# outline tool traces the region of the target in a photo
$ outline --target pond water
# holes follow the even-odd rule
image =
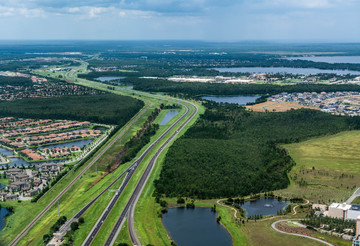
[[[16,158],[17,157],[13,158],[8,158],[12,161],[8,164],[10,167],[17,165],[15,166],[19,167],[22,165],[27,166],[30,164],[28,162],[21,158]],[[6,156],[13,156],[14,154],[13,152],[7,149],[0,147],[0,154]]]
[[[349,74],[354,75],[360,75],[360,71],[342,70],[330,70],[311,68],[300,68],[280,67],[233,67],[229,68],[213,68],[216,70],[220,72],[230,72],[251,73],[269,73],[267,74],[273,73],[271,74],[278,73],[300,74],[303,75],[312,75],[322,73],[330,74],[345,75]]]
[[[336,63],[345,63],[360,64],[360,56],[317,56],[313,57],[289,57],[285,59],[292,60],[305,60],[310,61],[317,62]]]
[[[260,97],[261,96],[202,96],[201,98],[206,100],[218,102],[216,103],[235,103],[241,105],[245,105],[248,103],[254,103],[256,99]]]
[[[260,215],[260,214],[264,216],[272,215],[276,215],[278,211],[286,209],[286,207],[291,203],[289,202],[283,201],[279,201],[276,199],[267,199],[263,197],[258,200],[245,202],[244,204],[240,204],[241,207],[246,210],[246,217],[248,217],[256,215]]]
[[[232,246],[232,240],[231,236],[225,228],[220,224],[216,222],[217,214],[213,212],[208,208],[204,208],[196,207],[195,209],[181,208],[176,208],[168,209],[167,213],[162,216],[162,221],[172,240],[179,246],[199,246],[203,245],[212,246]]]
[[[60,148],[69,147],[69,148],[73,146],[82,147],[86,146],[95,140],[93,139],[86,139],[84,140],[80,140],[71,142],[55,144],[51,145],[47,145],[45,146],[39,147],[39,149],[46,148],[56,148],[54,147]]]
[[[126,77],[116,76],[100,76],[102,77],[98,77],[93,80],[97,80],[102,82],[106,82],[114,80],[118,80],[123,79]]]
[[[5,225],[5,220],[7,215],[8,216],[10,214],[11,214],[6,208],[2,207],[0,209],[0,230],[2,230]]]
[[[167,112],[164,117],[160,123],[160,125],[164,125],[166,124],[176,116],[180,111],[181,110],[171,110]]]

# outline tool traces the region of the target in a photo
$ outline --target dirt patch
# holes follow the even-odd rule
[[[294,233],[303,235],[310,236],[314,233],[314,231],[306,228],[299,227],[289,226],[286,221],[283,221],[276,224],[276,228],[282,231],[290,233]]]
[[[90,186],[89,189],[91,188],[100,181],[107,175],[112,172],[119,167],[121,162],[119,161],[117,162],[113,165],[111,166],[109,170],[107,170],[104,174],[104,176],[100,177],[93,182]]]
[[[280,102],[268,101],[266,102],[250,106],[245,106],[250,110],[260,112],[267,112],[265,111],[272,112],[284,112],[293,109],[306,108],[310,109],[314,109],[319,110],[318,108],[306,107],[294,102]]]

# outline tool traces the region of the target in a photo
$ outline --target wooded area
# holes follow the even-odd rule
[[[278,144],[296,142],[312,137],[336,133],[344,130],[359,129],[360,119],[336,116],[313,110],[294,110],[283,113],[268,113],[250,112],[237,105],[221,105],[209,102],[205,105],[208,109],[201,117],[194,126],[189,129],[183,137],[177,140],[169,150],[166,156],[159,180],[155,181],[156,192],[172,197],[195,197],[203,199],[209,198],[230,197],[241,196],[284,188],[289,184],[287,173],[294,164],[292,160],[285,150],[278,146]]]
[[[278,85],[258,84],[223,84],[217,83],[175,82],[165,80],[157,79],[126,78],[120,82],[133,85],[135,90],[139,90],[151,92],[164,92],[175,95],[187,95],[191,96],[210,95],[254,95],[277,94],[284,92],[292,93],[295,92],[317,92],[350,91],[360,91],[360,86],[351,84],[337,85],[309,84],[304,84],[286,85],[282,86]]]
[[[104,94],[100,95],[74,96],[69,96],[46,98],[28,98],[12,101],[0,102],[0,117],[5,117],[12,116],[22,118],[53,119],[61,119],[87,121],[108,124],[123,125],[127,122],[142,108],[144,104],[143,102],[130,97],[111,94]]]

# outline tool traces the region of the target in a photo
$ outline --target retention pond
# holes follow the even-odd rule
[[[254,201],[248,201],[240,205],[246,212],[246,217],[248,217],[258,215],[266,216],[271,215],[275,215],[278,213],[277,212],[285,210],[290,203],[291,202],[285,201],[280,201],[276,199],[268,199],[263,197],[258,200]]]
[[[172,240],[179,246],[199,246],[203,245],[212,246],[232,246],[232,240],[231,236],[225,228],[220,224],[216,222],[217,217],[217,213],[212,212],[210,208],[203,208],[197,207],[195,208],[176,208],[168,209],[167,213],[163,215],[162,221]]]

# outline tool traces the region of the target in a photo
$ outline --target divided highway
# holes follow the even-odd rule
[[[45,213],[51,209],[53,205],[55,205],[58,200],[66,193],[83,174],[97,162],[100,158],[116,141],[120,139],[123,135],[140,116],[148,109],[150,103],[146,103],[148,104],[134,117],[132,119],[123,129],[111,142],[106,144],[105,148],[99,153],[96,156],[71,182],[61,191],[59,193],[40,213],[20,232],[13,240],[9,245],[9,246],[13,246],[17,244],[24,235],[42,218]]]
[[[90,245],[101,228],[104,222],[112,210],[119,198],[122,192],[132,177],[136,170],[139,165],[148,154],[169,132],[175,128],[178,123],[186,117],[187,117],[190,111],[189,107],[187,105],[177,101],[175,102],[182,105],[186,108],[186,112],[163,133],[162,133],[160,137],[153,142],[141,155],[135,162],[132,167],[129,171],[128,175],[121,186],[118,191],[108,205],[99,219],[90,232],[85,240],[82,245],[86,246]],[[186,122],[182,124],[176,132],[170,137],[167,140],[160,148],[156,153],[146,168],[130,199],[131,203],[126,205],[124,211],[128,212],[129,205],[134,204],[134,194],[139,194],[141,191],[153,167],[154,163],[154,157],[156,157],[160,154],[163,149],[179,132],[197,113],[197,109],[195,105],[193,105],[194,109],[194,113],[188,118]],[[120,228],[121,220],[119,226],[117,222],[111,234],[115,236],[118,229]],[[125,212],[119,217],[124,217]]]
[[[124,209],[119,217],[108,238],[105,244],[107,246],[113,245],[124,221],[128,215],[129,221],[129,231],[130,235],[133,245],[140,245],[140,241],[137,237],[134,226],[134,212],[136,204],[139,198],[141,193],[144,188],[149,177],[156,163],[157,159],[162,152],[169,144],[179,133],[196,115],[198,113],[198,109],[195,105],[190,103],[194,110],[194,111],[190,117],[165,141],[157,151],[150,161],[135,188]],[[189,107],[185,104],[179,103],[186,107],[186,113],[178,121],[174,123],[170,130],[181,120],[186,117],[189,112]],[[158,142],[159,138],[156,142]]]

